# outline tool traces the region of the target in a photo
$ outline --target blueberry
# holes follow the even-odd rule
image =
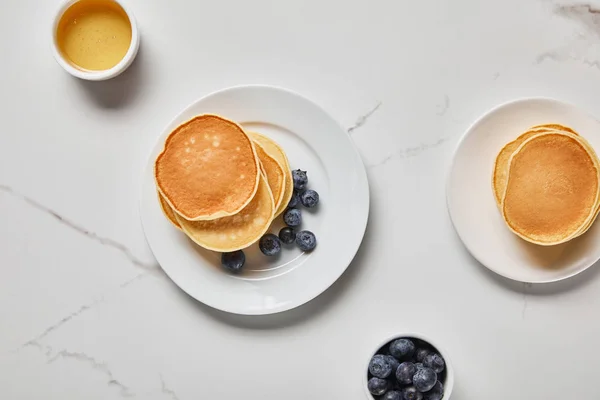
[[[296,233],[294,229],[289,227],[285,227],[280,230],[279,235],[278,235],[280,240],[285,244],[293,244],[296,238]]]
[[[302,251],[312,251],[316,247],[317,243],[315,235],[312,232],[304,230],[296,234],[296,243]]]
[[[383,400],[402,400],[402,396],[401,392],[397,391],[389,391],[380,399]]]
[[[418,348],[416,351],[414,356],[416,361],[420,363],[422,363],[427,355],[431,354],[431,352],[429,349],[423,348]]]
[[[398,382],[404,385],[408,385],[412,383],[413,377],[417,371],[416,366],[411,362],[404,362],[400,364],[396,371],[396,378]]]
[[[438,373],[438,374],[442,372],[443,371],[445,367],[445,363],[443,358],[438,354],[433,353],[426,356],[423,362],[424,365],[434,370],[434,372]]]
[[[295,190],[301,191],[305,189],[308,182],[307,174],[306,171],[302,171],[299,169],[297,170],[293,170],[292,173],[293,181]]]
[[[423,400],[423,394],[418,391],[414,386],[410,386],[405,388],[404,388],[402,392],[403,396],[403,400]]]
[[[227,253],[222,253],[221,260],[222,265],[227,269],[233,272],[239,272],[243,266],[245,262],[245,254],[241,249],[236,251]]]
[[[376,396],[378,396],[382,395],[387,391],[388,387],[388,381],[384,379],[374,377],[368,380],[368,389],[370,393]]]
[[[421,368],[423,369],[418,369],[413,378],[413,383],[416,389],[421,392],[427,392],[433,388],[437,380],[437,375],[433,369],[427,367]]]
[[[425,393],[424,398],[424,400],[442,400],[444,393],[444,389],[442,383],[439,381],[437,381],[433,388],[429,391]]]
[[[281,243],[279,239],[276,235],[272,234],[266,234],[260,239],[259,243],[259,247],[262,253],[268,256],[273,256],[277,254],[281,251]]]
[[[425,368],[424,364],[422,363],[415,363],[415,366],[417,369],[418,370]]]
[[[392,367],[392,370],[395,374],[395,372],[400,364],[398,360],[394,357],[390,355],[385,355]]]
[[[300,225],[302,221],[302,217],[301,212],[297,209],[291,208],[293,209],[289,209],[285,212],[283,217],[286,224],[291,227],[296,227]]]
[[[300,200],[303,206],[308,208],[312,208],[316,206],[319,202],[319,194],[315,191],[310,189],[305,191],[300,194]]]
[[[409,360],[413,355],[415,351],[415,346],[413,342],[409,339],[403,339],[405,338],[396,340],[391,343],[389,348],[390,354],[397,358],[399,360]]]
[[[374,376],[378,378],[387,378],[392,372],[392,366],[384,355],[374,355],[369,364],[369,372]]]
[[[294,208],[298,205],[300,201],[300,197],[298,193],[295,191],[294,191],[290,200],[287,207],[290,208]]]

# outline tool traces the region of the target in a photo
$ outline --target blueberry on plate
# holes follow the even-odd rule
[[[374,355],[369,364],[369,372],[375,377],[384,379],[388,377],[392,372],[392,366],[384,355]]]
[[[432,369],[437,373],[441,373],[444,369],[445,367],[445,363],[444,359],[438,354],[434,353],[427,356],[426,356],[423,362],[424,365]]]
[[[317,243],[316,237],[312,232],[304,230],[296,234],[296,243],[302,251],[312,251],[316,247]]]
[[[417,390],[414,386],[409,386],[405,388],[402,390],[403,400],[423,400],[423,394]]]
[[[307,190],[306,190],[300,194],[300,200],[303,206],[308,208],[312,208],[316,206],[319,202],[319,195],[316,191],[309,189]]]
[[[424,394],[424,400],[442,400],[444,394],[444,390],[443,385],[440,381],[437,381],[433,388],[429,391]]]
[[[225,253],[222,253],[221,262],[224,267],[230,271],[235,272],[239,272],[244,265],[245,261],[245,253],[241,250],[237,250],[237,251]]]
[[[382,400],[402,400],[402,395],[400,391],[388,391],[382,398]]]
[[[437,381],[437,375],[433,369],[425,367],[417,370],[413,377],[413,384],[418,391],[422,392],[426,392],[432,389],[435,385]]]
[[[401,338],[403,339],[398,339],[394,341],[390,344],[389,349],[390,354],[399,360],[409,360],[413,355],[415,351],[415,346],[413,342],[409,339]]]
[[[290,208],[295,208],[300,202],[300,198],[299,194],[295,191],[294,191],[290,200],[287,207]]]
[[[277,254],[281,251],[281,244],[280,240],[276,235],[272,234],[266,234],[260,239],[259,243],[259,247],[262,253],[268,256],[273,256]]]
[[[370,393],[376,396],[379,396],[384,394],[388,389],[388,385],[389,385],[387,380],[375,377],[372,378],[368,380],[368,389]]]
[[[296,238],[296,233],[294,229],[289,227],[285,227],[280,230],[280,231],[278,236],[282,243],[287,244],[293,244]]]
[[[413,377],[417,371],[416,366],[411,362],[404,362],[399,365],[396,371],[396,378],[400,384],[406,385],[410,385],[413,381]]]
[[[400,364],[398,360],[394,357],[390,355],[385,355],[392,367],[392,370],[395,374],[395,372]]]
[[[292,173],[293,181],[294,185],[294,189],[298,191],[301,191],[305,189],[308,182],[307,174],[306,171],[303,171],[299,169],[297,170],[293,170]]]
[[[415,353],[415,358],[417,362],[422,363],[423,363],[426,356],[432,353],[431,352],[429,349],[423,348],[418,348]]]
[[[292,227],[296,227],[300,225],[302,221],[302,217],[301,213],[298,209],[292,208],[287,210],[286,210],[283,217],[284,221],[288,226]]]

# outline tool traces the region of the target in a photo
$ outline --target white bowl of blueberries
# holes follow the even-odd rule
[[[401,334],[385,341],[370,358],[364,381],[365,388],[369,399],[382,400],[449,400],[454,384],[454,373],[447,354],[438,346],[433,344],[431,340],[419,334]]]

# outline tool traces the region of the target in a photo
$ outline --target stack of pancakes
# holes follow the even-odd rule
[[[600,161],[590,144],[573,130],[561,125],[552,124],[535,126],[504,147],[497,156],[494,168],[493,181],[493,189],[498,207],[508,227],[521,238],[532,243],[545,246],[555,245],[566,242],[583,234],[591,227],[600,209]]]
[[[177,127],[166,139],[164,148],[155,161],[155,178],[160,204],[165,215],[171,223],[186,234],[201,247],[214,251],[227,252],[243,249],[257,241],[268,229],[273,219],[284,211],[293,194],[293,182],[287,156],[281,147],[271,139],[258,133],[246,132],[236,123],[215,115],[200,115]]]

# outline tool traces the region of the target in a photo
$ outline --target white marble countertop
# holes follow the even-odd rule
[[[474,120],[494,105],[520,97],[548,96],[571,102],[600,117],[600,2],[577,5],[543,0],[321,1],[255,1],[129,0],[141,28],[142,46],[136,63],[122,76],[106,83],[86,83],[70,77],[52,60],[49,28],[56,1],[4,0],[0,14],[0,290],[0,399],[119,399],[125,397],[154,400],[221,399],[363,399],[362,376],[369,351],[386,336],[401,331],[419,331],[435,339],[449,351],[456,373],[455,400],[600,399],[597,372],[600,368],[600,278],[598,266],[564,283],[534,286],[509,282],[487,271],[469,256],[452,229],[446,210],[444,184],[450,158],[459,138]],[[307,305],[282,315],[244,318],[215,311],[185,296],[161,271],[146,245],[137,210],[142,168],[160,130],[188,103],[214,90],[243,83],[273,84],[295,90],[319,103],[349,129],[368,167],[372,200],[370,223],[361,251],[349,269],[331,289]]]

